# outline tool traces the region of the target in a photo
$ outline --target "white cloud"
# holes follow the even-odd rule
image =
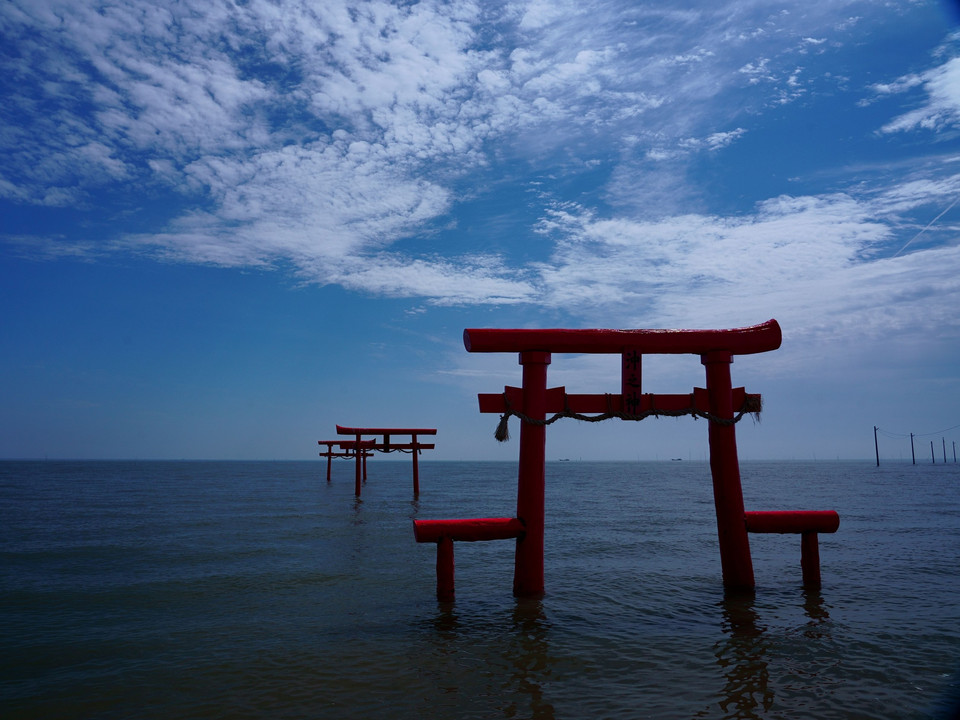
[[[723,148],[731,144],[744,135],[748,131],[744,128],[737,128],[731,131],[719,132],[713,133],[704,138],[687,138],[680,141],[679,146],[686,149],[705,149],[711,151],[715,151]]]
[[[657,222],[599,218],[582,208],[558,208],[542,227],[556,239],[557,249],[550,263],[541,268],[547,303],[561,306],[591,322],[618,317],[622,327],[726,327],[776,317],[788,323],[798,338],[808,334],[873,338],[912,327],[958,328],[953,308],[960,299],[960,280],[954,271],[960,255],[960,243],[896,258],[879,251],[888,246],[900,214],[922,201],[913,182],[872,197],[856,198],[842,194],[813,197],[779,197],[761,203],[753,214],[735,218],[695,215],[670,217]]]
[[[489,304],[508,305],[536,300],[534,289],[519,273],[503,268],[498,258],[471,257],[455,262],[444,260],[408,260],[386,255],[371,257],[360,268],[344,263],[330,280],[349,288],[396,297],[425,297],[440,305]]]
[[[713,301],[738,288],[789,307],[788,290],[866,265],[908,211],[957,191],[928,180],[900,184],[877,200],[837,193],[765,200],[752,214],[722,218],[695,209],[685,166],[699,152],[730,148],[749,131],[757,109],[794,98],[814,74],[805,63],[833,46],[830,31],[846,20],[824,2],[792,16],[764,6],[722,2],[680,12],[669,6],[520,2],[499,6],[469,2],[396,5],[385,1],[304,3],[127,2],[99,9],[69,0],[23,0],[0,10],[18,42],[3,66],[21,87],[5,117],[33,122],[5,123],[0,140],[12,159],[0,172],[0,195],[14,202],[66,206],[87,202],[111,188],[168,188],[183,196],[187,206],[155,230],[111,238],[112,247],[139,247],[173,259],[237,266],[291,264],[302,279],[388,295],[424,297],[440,303],[539,303],[575,312],[634,304],[652,318],[674,316],[663,298],[683,294],[674,306],[690,313],[690,303]],[[467,247],[458,258],[391,251],[395,242],[430,232],[450,215],[473,172],[495,165],[514,170],[502,157],[519,158],[537,173],[558,172],[552,161],[579,168],[610,167],[606,199],[622,205],[605,218],[574,205],[552,215],[540,226],[555,242],[553,257],[520,267]],[[890,95],[922,87],[928,102],[884,127],[885,132],[955,124],[960,106],[960,59],[874,89]],[[643,219],[623,200],[630,195],[656,207],[658,220]]]
[[[873,86],[878,93],[889,94],[900,93],[921,85],[927,94],[923,105],[894,119],[882,128],[883,133],[892,133],[919,129],[937,131],[947,128],[954,128],[960,124],[960,58],[952,58],[941,65],[921,75],[911,75],[902,77],[892,84]]]

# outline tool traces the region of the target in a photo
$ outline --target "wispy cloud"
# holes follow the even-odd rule
[[[901,93],[922,86],[925,96],[920,106],[895,118],[880,129],[885,133],[893,133],[921,128],[925,130],[936,131],[947,129],[956,129],[960,122],[960,58],[952,58],[944,63],[920,75],[913,74],[899,78],[892,83],[875,85],[876,92],[883,94]]]
[[[800,327],[812,327],[837,317],[856,318],[860,329],[877,326],[880,316],[889,329],[922,320],[915,304],[894,303],[892,289],[899,282],[918,302],[924,297],[941,306],[948,296],[960,299],[960,282],[955,276],[956,245],[915,257],[891,259],[886,249],[899,213],[913,208],[920,199],[905,185],[867,199],[842,194],[816,197],[781,197],[761,203],[754,213],[736,218],[695,215],[678,216],[656,222],[602,219],[581,208],[557,209],[542,227],[555,235],[558,249],[550,265],[541,268],[548,300],[596,317],[613,307],[633,320],[632,326],[689,326],[691,319],[723,327],[745,316],[773,315],[791,318]],[[957,321],[942,316],[937,320],[955,326]]]

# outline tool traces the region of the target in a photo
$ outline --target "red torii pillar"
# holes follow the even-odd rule
[[[544,591],[544,573],[545,479],[545,452],[546,426],[525,422],[521,426],[518,473],[517,517],[524,525],[525,533],[518,538],[515,557],[514,595],[518,597],[541,597]],[[546,417],[547,366],[551,361],[551,353],[539,351],[527,351],[519,353],[522,369],[524,413],[533,421],[543,421]]]
[[[437,428],[353,428],[336,425],[337,433],[343,435],[355,435],[355,441],[358,445],[362,444],[365,449],[387,452],[408,449],[412,450],[413,476],[413,488],[415,496],[419,494],[419,476],[418,455],[421,449],[433,449],[435,445],[418,442],[418,435],[437,435]],[[397,435],[411,435],[411,443],[391,443],[390,437]],[[363,435],[383,436],[382,443],[375,440],[361,440]],[[360,460],[358,457],[357,474],[358,478],[360,473]],[[356,490],[359,497],[359,479]]]
[[[722,572],[725,586],[735,589],[753,589],[755,582],[747,530],[744,520],[744,505],[734,425],[710,421],[708,425],[708,437]],[[732,353],[726,350],[716,350],[701,354],[701,361],[706,370],[706,382],[709,399],[710,413],[720,420],[733,420],[735,412],[734,408],[730,368]]]
[[[628,404],[640,402],[640,357],[644,354],[699,354],[706,369],[710,413],[721,421],[734,419],[734,412],[729,367],[733,355],[759,353],[777,349],[781,342],[781,330],[775,319],[756,326],[726,330],[577,330],[553,329],[465,329],[464,344],[468,352],[518,352],[523,366],[522,411],[531,422],[521,422],[517,517],[525,525],[525,533],[517,539],[514,587],[514,595],[535,597],[543,594],[543,524],[545,500],[545,426],[536,424],[544,420],[547,406],[546,369],[552,353],[590,353],[621,354],[626,369],[628,353],[635,366],[628,377],[624,374],[621,407],[629,413]],[[734,426],[711,421],[709,433],[712,473],[724,585],[731,588],[754,588],[754,579],[740,479]]]

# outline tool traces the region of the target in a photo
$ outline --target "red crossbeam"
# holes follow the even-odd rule
[[[709,396],[706,389],[696,388],[692,394],[643,394],[639,396],[637,406],[625,409],[622,394],[566,394],[564,386],[546,389],[546,405],[545,412],[554,413],[567,411],[586,414],[625,413],[638,415],[656,410],[667,412],[678,412],[691,409],[705,413],[710,411]],[[488,393],[478,394],[480,413],[502,413],[509,409],[518,412],[524,412],[522,388],[506,386],[503,393]],[[732,388],[734,408],[739,409],[747,403],[759,408],[762,397],[758,394],[746,394],[744,387]]]
[[[374,440],[338,440],[340,439],[331,442],[342,449],[347,450],[356,450],[358,447],[364,450],[373,450],[377,442]],[[317,441],[321,444],[328,444],[323,441]]]
[[[764,323],[748,327],[718,330],[670,330],[648,329],[626,330],[596,329],[464,329],[463,339],[467,352],[509,352],[540,351],[556,353],[619,353],[632,350],[645,354],[704,354],[714,351],[727,351],[735,355],[759,353],[778,349],[782,340],[781,330],[777,321],[772,319]]]
[[[839,527],[839,514],[834,511],[748,511],[744,513],[748,532],[757,533],[790,533],[797,534],[810,532],[817,533],[835,533]]]
[[[524,532],[523,522],[517,518],[480,518],[474,519],[413,520],[415,538],[417,542],[438,542],[441,538],[446,537],[455,541],[482,541],[515,538]]]
[[[839,515],[834,511],[746,511],[744,517],[747,531],[754,533],[788,533],[801,535],[801,567],[804,586],[811,589],[820,589],[821,583],[818,532],[835,533],[839,527]]]
[[[477,519],[431,520],[414,520],[414,534],[417,542],[437,542],[436,572],[437,576],[437,600],[444,602],[452,602],[455,598],[455,570],[453,541],[483,541],[516,538],[522,537],[526,529],[524,524],[519,518],[481,518]]]

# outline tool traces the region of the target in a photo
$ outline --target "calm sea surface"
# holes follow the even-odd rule
[[[516,502],[516,464],[421,462],[420,498],[414,501],[409,463],[371,460],[361,500],[354,499],[352,464],[337,462],[329,485],[323,462],[0,462],[0,718],[19,718],[810,718],[946,718],[960,687],[960,464],[744,463],[741,469],[747,510],[836,509],[842,518],[838,533],[820,536],[823,588],[819,593],[802,590],[797,536],[750,535],[758,589],[752,596],[724,597],[709,469],[705,463],[549,463],[547,473],[546,596],[538,602],[512,598],[513,541],[456,543],[456,603],[441,605],[435,599],[435,546],[414,543],[412,518],[513,516]]]

